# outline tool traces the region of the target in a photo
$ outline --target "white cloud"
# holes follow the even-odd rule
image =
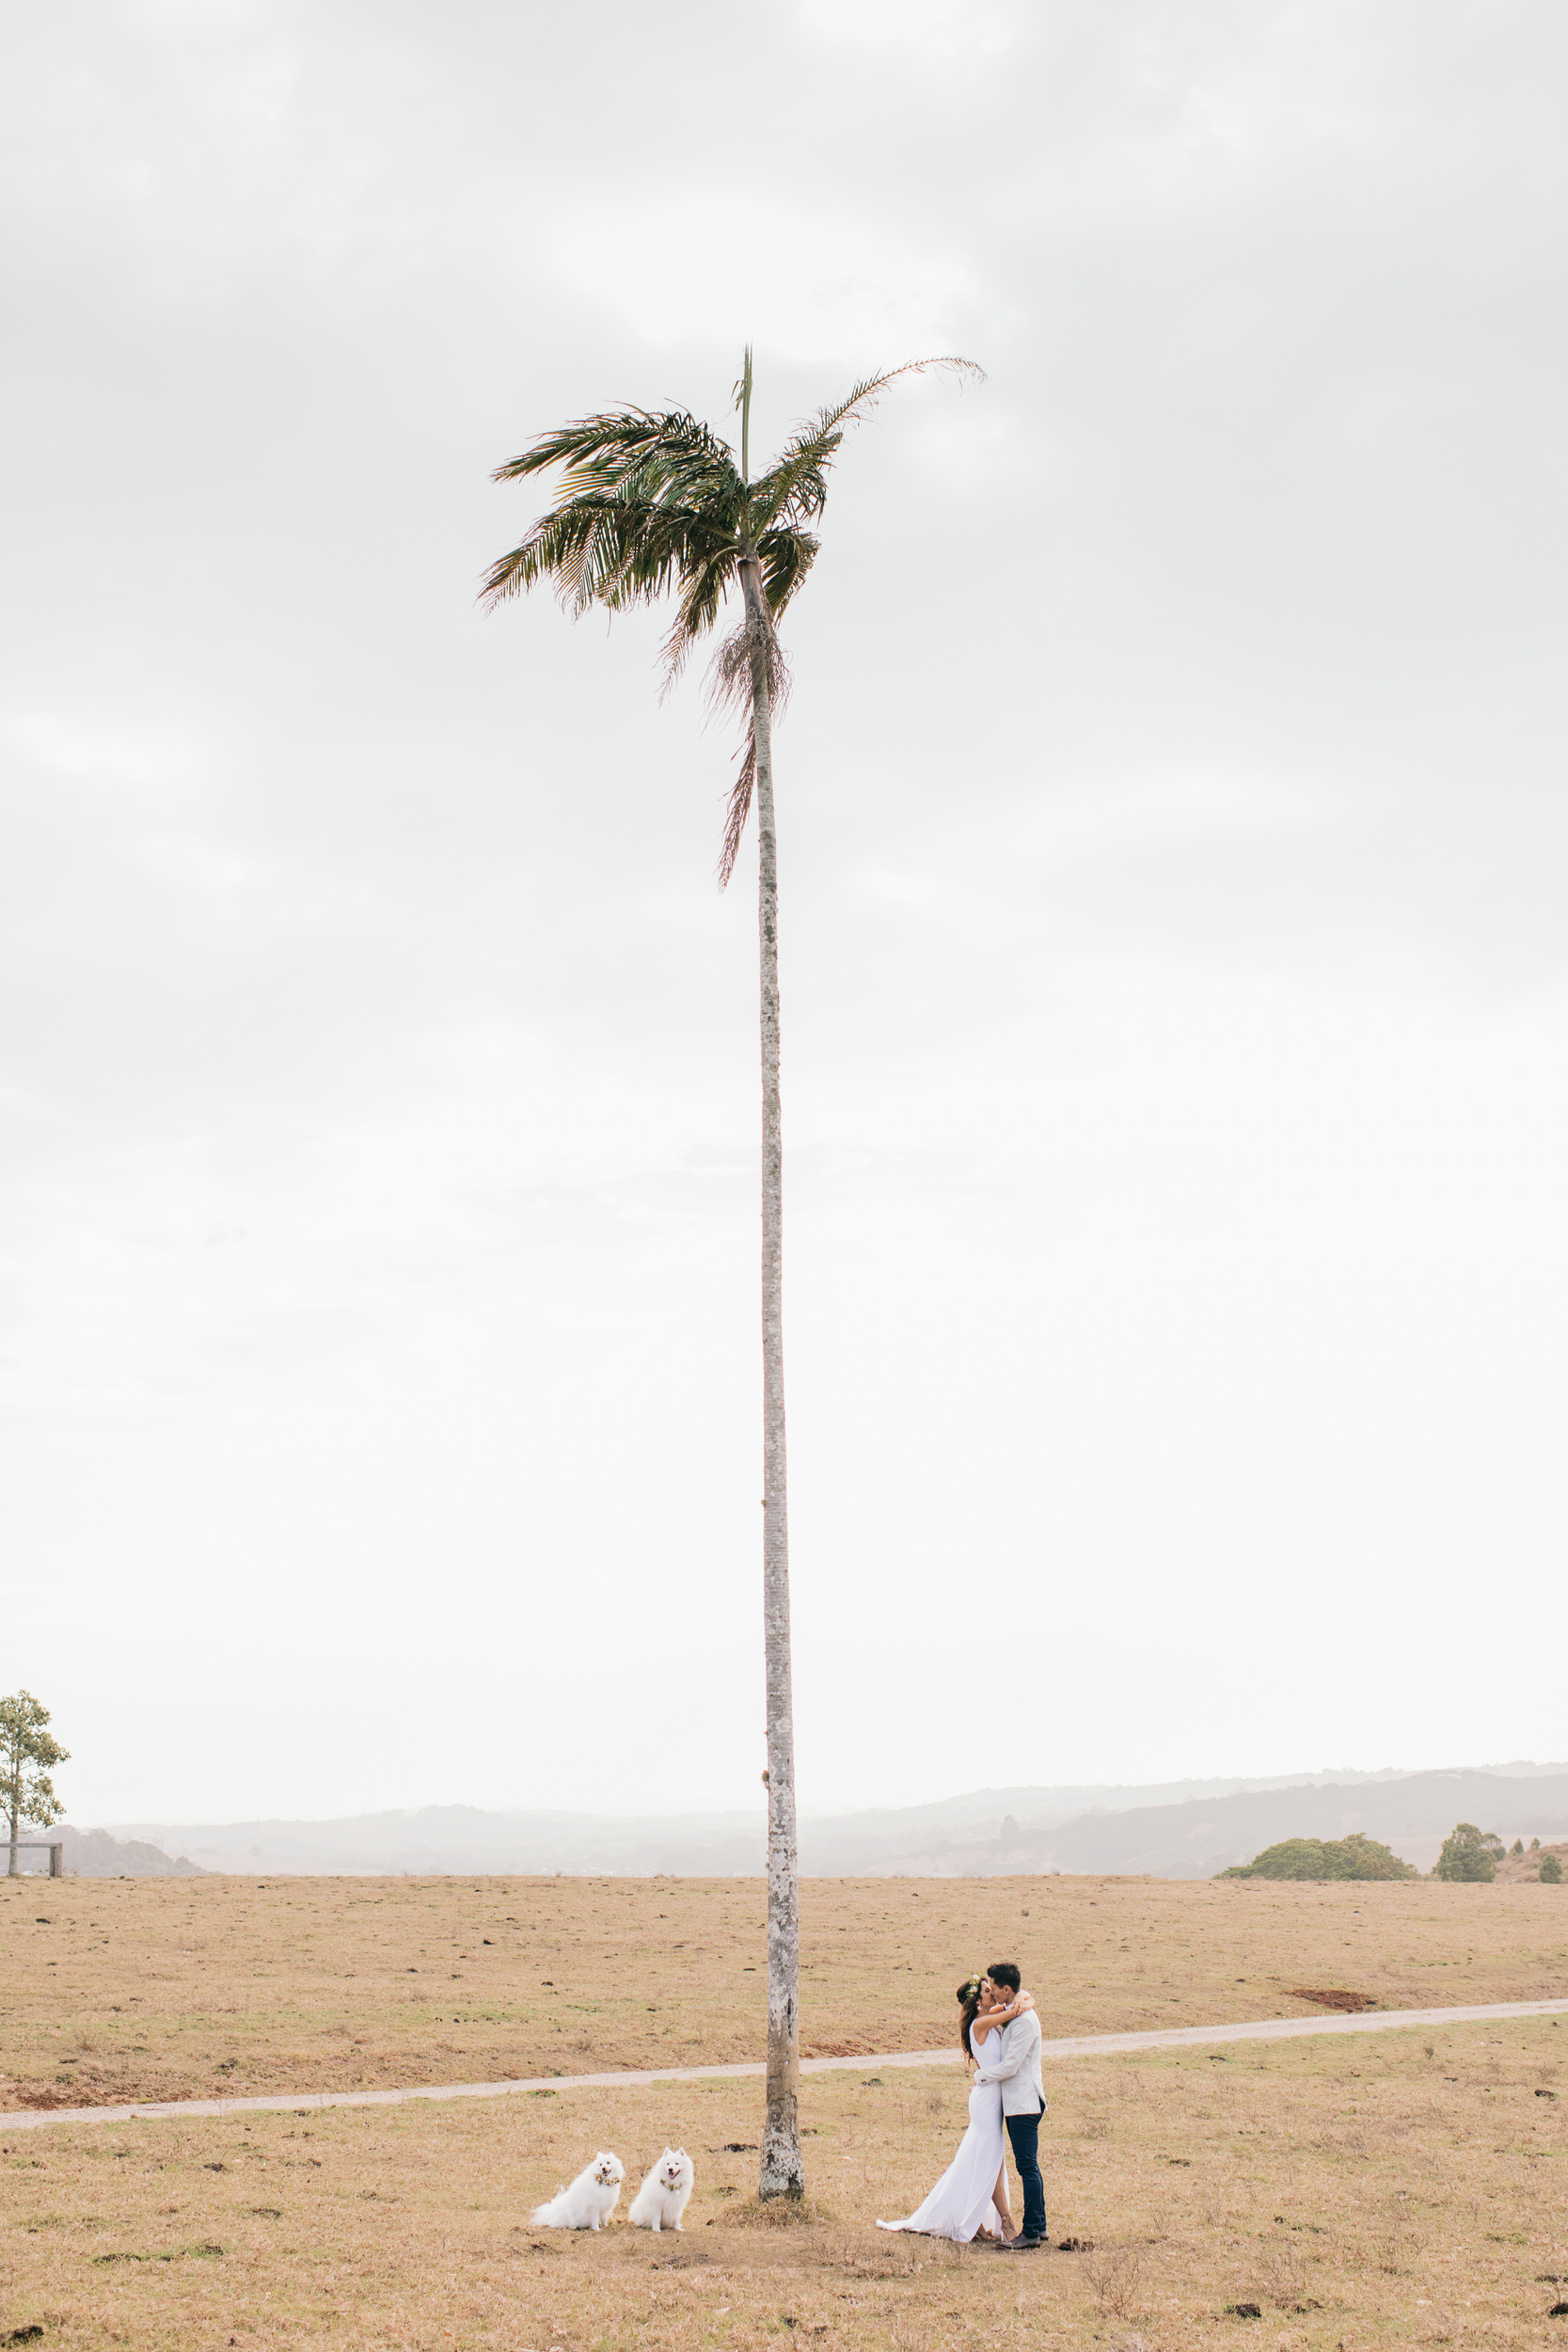
[[[4,738],[22,759],[71,783],[97,782],[140,787],[185,783],[195,771],[200,752],[195,742],[97,724],[90,718],[75,712],[55,709],[14,712],[4,721]]]
[[[853,46],[874,51],[899,50],[926,62],[974,71],[1006,56],[1024,40],[1030,13],[1018,0],[804,0],[800,19],[815,36],[831,47]]]
[[[752,339],[767,356],[846,365],[846,355],[859,355],[858,371],[946,348],[977,302],[970,266],[956,243],[897,233],[892,223],[856,208],[818,208],[802,196],[788,203],[753,197],[742,183],[721,203],[704,187],[655,196],[628,210],[625,200],[588,199],[556,215],[542,241],[560,285],[578,291],[591,283],[599,305],[623,317],[652,351],[673,352],[714,335],[726,321],[738,342]]]

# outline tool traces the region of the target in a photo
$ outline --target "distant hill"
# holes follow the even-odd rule
[[[802,1820],[800,1864],[804,1876],[951,1876],[1066,1873],[1208,1877],[1291,1836],[1339,1838],[1358,1829],[1425,1869],[1458,1819],[1473,1820],[1506,1838],[1568,1835],[1568,1766],[1520,1765],[1420,1773],[1340,1771],[1311,1775],[1134,1786],[1086,1785],[978,1790],[931,1804]],[[764,1819],[759,1811],[626,1818],[451,1805],[404,1809],[322,1821],[270,1820],[223,1824],[121,1824],[115,1835],[160,1856],[161,1870],[201,1867],[242,1874],[585,1875],[760,1875],[764,1863]]]
[[[319,1821],[267,1819],[235,1823],[120,1825],[118,1834],[189,1852],[209,1868],[240,1873],[461,1874],[754,1875],[765,1868],[765,1814],[754,1812],[617,1817],[561,1811],[490,1811],[463,1804],[403,1809]],[[1022,1812],[1035,1830],[1083,1815],[1291,1786],[1291,1780],[1218,1780],[1131,1786],[1087,1785],[983,1789],[920,1806],[804,1818],[800,1831],[801,1869],[806,1875],[873,1875],[907,1867],[900,1858],[914,1850],[966,1856],[999,1837],[1009,1816]],[[1345,1772],[1335,1779],[1358,1782],[1385,1776]],[[961,1859],[949,1866],[961,1871],[985,1865]]]
[[[293,1874],[460,1875],[752,1875],[763,1869],[763,1817],[740,1813],[625,1820],[562,1812],[491,1812],[469,1806],[452,1805],[404,1809],[321,1821],[273,1819],[224,1824],[137,1824],[119,1832],[182,1850],[207,1868],[253,1877]]]
[[[1360,1787],[1306,1787],[1187,1803],[1174,1808],[1139,1807],[1112,1817],[1088,1817],[1039,1832],[1022,1831],[988,1851],[981,1868],[1206,1878],[1288,1837],[1339,1839],[1355,1830],[1390,1846],[1401,1858],[1424,1870],[1434,1863],[1443,1839],[1460,1820],[1472,1820],[1506,1837],[1539,1836],[1544,1840],[1568,1834],[1568,1772],[1514,1780],[1478,1770],[1427,1772]]]
[[[201,1867],[182,1854],[175,1858],[158,1844],[136,1839],[122,1841],[103,1829],[80,1830],[64,1823],[47,1831],[33,1831],[32,1836],[64,1845],[63,1863],[68,1875],[99,1878],[205,1875]],[[24,1858],[30,1872],[48,1867],[48,1857],[34,1851]]]

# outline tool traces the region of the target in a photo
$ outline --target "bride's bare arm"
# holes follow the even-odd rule
[[[1025,1990],[1015,1996],[1013,2002],[1006,2007],[979,2011],[974,2020],[972,2031],[975,2045],[982,2045],[990,2039],[992,2029],[1005,2027],[1026,2010],[1033,2010],[1036,2007],[1034,1996]]]

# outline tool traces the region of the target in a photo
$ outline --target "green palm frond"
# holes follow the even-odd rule
[[[710,556],[689,566],[684,579],[675,617],[661,647],[660,659],[663,675],[660,700],[671,691],[683,674],[694,644],[716,626],[730,588],[736,587],[740,550],[732,543],[715,549]]]
[[[821,547],[818,538],[795,529],[775,529],[764,532],[758,539],[758,553],[762,564],[764,591],[770,612],[777,620],[801,586]]]
[[[596,602],[614,610],[657,599],[710,563],[720,548],[738,548],[745,517],[746,495],[729,450],[707,427],[687,413],[626,410],[583,420],[546,437],[495,472],[497,481],[519,479],[557,467],[563,468],[559,502],[535,523],[522,543],[493,565],[480,592],[490,604],[549,580],[566,605],[579,615]]]
[[[904,364],[858,383],[844,401],[823,410],[792,436],[773,468],[751,486],[753,522],[761,529],[780,520],[798,525],[815,520],[826,505],[827,477],[848,426],[864,419],[888,385],[908,374],[944,369],[984,382],[984,372],[975,363],[951,355]]]
[[[582,488],[612,488],[640,467],[651,464],[672,476],[681,472],[689,482],[707,481],[717,485],[727,477],[740,487],[731,451],[707,425],[686,411],[651,412],[629,407],[578,421],[540,438],[530,449],[495,470],[491,478],[499,482],[528,477],[561,466],[566,469],[562,485],[569,495]]]
[[[620,492],[589,491],[568,498],[537,520],[520,545],[498,560],[483,582],[482,597],[493,604],[548,580],[565,605],[579,616],[597,602],[613,611],[657,600],[722,557],[734,560],[738,551],[736,537],[722,515],[647,496],[648,484],[636,479]]]

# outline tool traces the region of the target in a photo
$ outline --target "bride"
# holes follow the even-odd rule
[[[974,2083],[969,2099],[970,2122],[954,2160],[916,2212],[901,2221],[878,2221],[879,2228],[939,2235],[963,2242],[1016,2236],[1011,2218],[1006,2163],[1001,2083]],[[961,2009],[960,2047],[967,2060],[981,2064],[981,2049],[991,2034],[1035,2005],[1031,1994],[1023,1991],[1006,2008],[996,1997],[989,1979],[973,1977],[957,1989]]]

